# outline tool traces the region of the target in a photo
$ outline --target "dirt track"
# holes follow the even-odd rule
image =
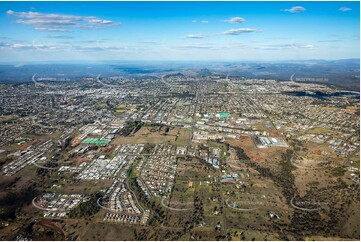
[[[67,240],[66,234],[61,227],[60,227],[52,222],[51,220],[47,219],[43,219],[41,220],[36,224],[39,225],[54,231],[59,234],[62,235],[63,239],[63,240]]]

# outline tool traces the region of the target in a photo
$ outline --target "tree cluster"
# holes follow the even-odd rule
[[[90,195],[90,199],[87,201],[82,203],[71,211],[69,215],[70,218],[80,218],[89,217],[99,212],[100,208],[98,204],[97,205],[97,200],[102,196],[98,193],[94,193]]]

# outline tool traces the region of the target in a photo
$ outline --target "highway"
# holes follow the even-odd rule
[[[35,85],[44,87],[53,88],[58,88],[55,86],[49,85],[42,83],[36,81],[35,78],[35,76],[38,74],[35,73],[32,77],[32,81],[33,81]]]
[[[171,87],[169,86],[173,86],[164,80],[165,75],[164,75],[162,76],[161,77],[160,81],[165,84],[167,85],[165,86]]]
[[[196,90],[196,95],[194,109],[192,117],[193,120],[192,121],[191,129],[190,130],[190,134],[188,142],[187,154],[185,155],[188,155],[188,152],[191,147],[192,138],[193,136],[194,128],[196,124],[196,112],[198,100],[198,93]]]
[[[99,74],[96,79],[96,81],[106,87],[120,88],[119,87],[121,86],[115,85],[107,84],[101,81],[100,78],[101,74]]]
[[[293,78],[296,73],[297,72],[293,73],[290,77],[290,81],[293,82],[294,82]]]

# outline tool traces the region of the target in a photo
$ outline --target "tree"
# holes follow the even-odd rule
[[[82,203],[70,212],[69,217],[72,218],[78,218],[89,217],[97,213],[100,209],[100,208],[97,203],[97,201],[100,197],[100,194],[98,193],[93,193],[88,201]]]

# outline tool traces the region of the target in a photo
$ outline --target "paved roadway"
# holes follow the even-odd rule
[[[196,90],[196,95],[194,109],[192,117],[193,120],[192,121],[190,132],[190,134],[187,147],[188,147],[187,150],[187,154],[185,155],[188,155],[188,152],[191,147],[191,145],[194,129],[196,122],[196,112],[198,101],[198,93]]]
[[[36,81],[35,78],[35,76],[38,74],[35,73],[32,77],[32,81],[33,81],[35,85],[44,87],[53,88],[58,88],[58,87],[50,85],[49,85],[42,83]]]
[[[36,197],[32,200],[32,205],[37,208],[45,211],[54,212],[67,212],[64,210],[54,210],[46,208],[41,207],[35,203]]]
[[[96,81],[106,87],[118,87],[118,88],[121,86],[115,85],[107,84],[101,81],[100,78],[101,74],[99,74],[96,79]]]
[[[293,78],[296,73],[297,72],[293,73],[290,77],[290,81],[292,82],[296,82],[293,80]]]

